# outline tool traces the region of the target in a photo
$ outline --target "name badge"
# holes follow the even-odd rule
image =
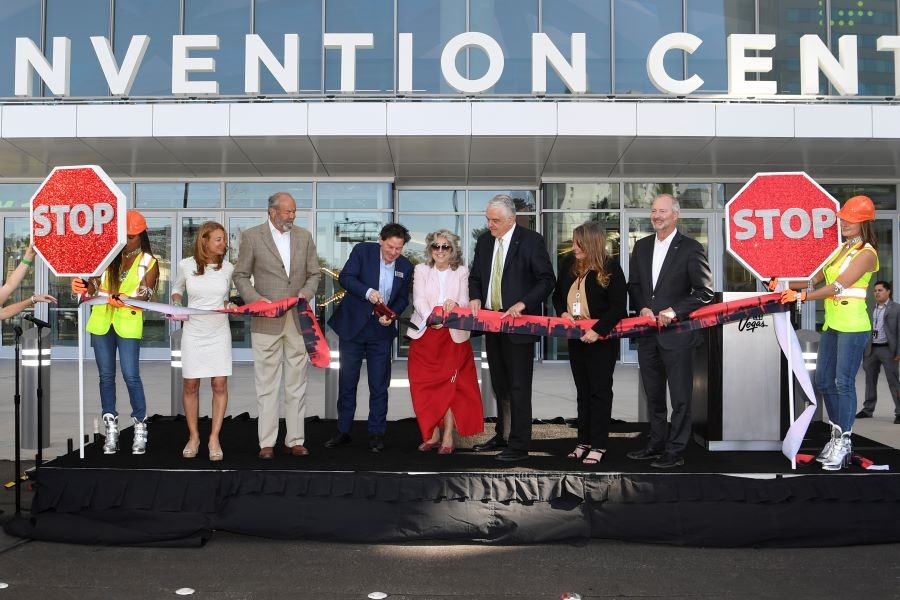
[[[572,316],[577,317],[581,316],[581,304],[578,300],[572,304],[572,310],[571,312]]]
[[[400,278],[404,278],[404,273],[400,271],[395,271],[394,274],[395,277]]]

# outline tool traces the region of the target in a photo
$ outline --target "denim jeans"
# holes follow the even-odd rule
[[[116,406],[116,353],[118,348],[119,360],[123,377],[127,387],[132,410],[131,416],[142,422],[146,417],[146,401],[139,371],[141,339],[123,338],[117,335],[111,326],[105,335],[92,334],[94,353],[99,372],[102,413],[117,415]]]
[[[816,366],[815,386],[822,393],[829,418],[845,432],[852,429],[857,409],[856,377],[860,367],[866,345],[871,336],[870,331],[846,333],[830,330],[822,331]]]

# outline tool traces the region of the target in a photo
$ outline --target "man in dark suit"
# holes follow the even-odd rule
[[[871,315],[872,329],[872,336],[864,352],[863,367],[866,374],[865,403],[856,418],[868,418],[873,416],[877,400],[877,389],[879,374],[883,366],[888,385],[893,400],[895,413],[894,424],[900,424],[900,380],[897,375],[900,371],[900,320],[900,305],[892,300],[892,289],[890,283],[883,280],[875,283],[873,290],[876,303]]]
[[[543,237],[538,233],[516,225],[515,202],[507,195],[497,195],[488,202],[486,213],[489,231],[478,237],[469,279],[470,306],[474,314],[482,307],[504,313],[504,317],[517,317],[525,314],[540,315],[542,303],[555,287],[555,277]],[[534,345],[541,338],[533,335],[498,333],[485,333],[485,343],[493,390],[496,398],[498,416],[495,436],[487,442],[473,447],[477,451],[506,448],[495,457],[503,462],[527,459],[531,436],[532,408],[531,404]],[[504,439],[504,423],[507,419],[510,424],[509,440]]]
[[[713,299],[711,272],[706,254],[701,244],[677,231],[676,226],[680,211],[679,202],[670,194],[661,194],[654,199],[651,210],[651,222],[656,233],[636,242],[631,256],[629,274],[629,292],[632,310],[643,316],[654,317],[661,329],[658,335],[638,338],[638,356],[641,379],[646,393],[650,420],[650,441],[644,449],[628,453],[629,458],[637,460],[653,460],[652,467],[668,468],[684,465],[683,452],[691,436],[691,400],[693,388],[692,349],[701,343],[699,331],[676,333],[664,330],[673,320],[684,319],[693,311]],[[667,382],[672,405],[671,425],[666,432],[667,420],[666,386]]]
[[[372,452],[379,453],[383,450],[391,369],[391,348],[398,331],[395,322],[374,312],[375,304],[384,303],[398,316],[408,306],[408,292],[414,266],[402,254],[403,247],[411,239],[408,230],[400,224],[392,223],[382,228],[379,243],[363,242],[354,247],[339,276],[339,282],[346,293],[328,323],[338,335],[340,359],[337,434],[325,443],[326,447],[333,448],[350,443],[351,438],[349,434],[355,414],[357,389],[363,357],[367,360],[368,382],[370,391],[368,424],[369,446]]]

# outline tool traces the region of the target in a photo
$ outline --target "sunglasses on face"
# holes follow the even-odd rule
[[[432,243],[430,246],[432,250],[437,251],[449,251],[453,250],[451,245],[443,244]]]

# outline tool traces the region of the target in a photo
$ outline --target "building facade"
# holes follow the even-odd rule
[[[158,298],[167,299],[175,265],[188,254],[199,224],[212,218],[226,225],[234,261],[241,230],[265,220],[266,198],[275,191],[290,191],[298,201],[298,223],[313,232],[326,274],[316,300],[325,319],[341,296],[336,276],[354,243],[375,239],[382,225],[395,219],[411,228],[410,259],[421,260],[426,233],[444,227],[461,235],[468,263],[488,199],[501,192],[516,198],[520,223],[543,233],[552,257],[568,250],[573,228],[586,220],[602,221],[626,273],[632,242],[651,232],[648,207],[655,193],[671,192],[682,201],[681,229],[708,247],[716,291],[755,291],[758,283],[724,250],[724,204],[755,172],[806,171],[839,200],[864,192],[876,201],[881,269],[876,277],[897,283],[900,147],[898,0],[153,0],[4,0],[0,10],[0,227],[5,272],[16,266],[29,239],[29,199],[54,165],[99,164],[122,187],[130,205],[145,213],[162,270]],[[52,323],[55,357],[75,356],[77,310],[63,282],[39,263],[23,294],[34,288],[60,297],[60,309],[38,314]],[[167,357],[171,323],[148,314],[144,357]],[[235,320],[233,330],[237,358],[249,358],[249,327]],[[547,339],[539,350],[541,360],[565,358],[565,341]],[[12,327],[0,323],[0,355],[12,355]],[[803,318],[807,328],[822,320],[811,304]],[[623,360],[634,360],[633,347],[623,341]]]

